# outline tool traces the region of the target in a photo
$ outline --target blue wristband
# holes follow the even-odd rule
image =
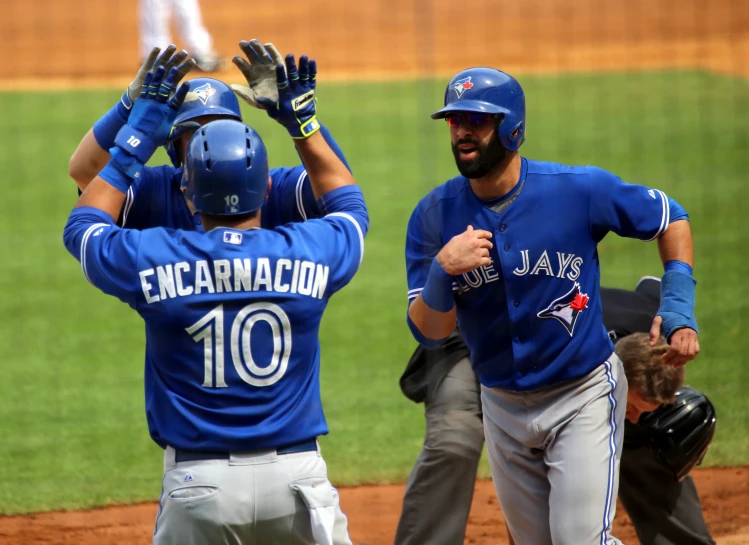
[[[447,312],[453,309],[454,305],[453,291],[452,287],[453,283],[453,277],[446,272],[440,265],[435,256],[432,262],[426,283],[421,293],[422,299],[428,307],[439,312]]]
[[[692,277],[693,271],[691,266],[684,262],[677,260],[672,260],[664,263],[664,271],[667,272],[673,270],[679,271],[688,275]]]
[[[668,341],[675,331],[684,328],[691,328],[698,333],[698,329],[694,313],[696,282],[694,278],[690,275],[678,270],[669,270],[663,274],[661,285],[661,303],[657,314],[662,317],[661,329]]]
[[[110,161],[105,166],[97,176],[120,191],[126,194],[134,179],[132,178],[122,171]],[[112,151],[117,150],[121,152],[118,148],[112,148]]]
[[[100,147],[104,150],[108,150],[114,146],[115,137],[121,128],[127,123],[129,112],[122,102],[118,101],[115,105],[96,122],[93,127],[93,131],[94,137]]]
[[[153,142],[148,136],[128,125],[124,125],[119,131],[114,141],[115,145],[136,158],[143,164],[147,163],[155,151],[157,146]]]
[[[130,155],[120,148],[116,146],[110,149],[110,160],[101,171],[98,176],[125,194],[136,178],[139,177],[140,173],[144,166],[136,157]]]

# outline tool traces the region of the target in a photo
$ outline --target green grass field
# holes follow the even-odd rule
[[[127,307],[97,291],[85,281],[78,264],[62,247],[62,228],[75,199],[75,186],[67,176],[67,161],[84,132],[119,96],[120,90],[1,94],[0,126],[5,142],[0,151],[6,195],[0,202],[0,265],[2,378],[0,382],[0,514],[157,499],[162,475],[160,451],[148,438],[142,399],[143,333],[139,317]],[[741,327],[749,307],[747,287],[749,226],[743,222],[749,141],[749,82],[697,72],[672,72],[635,75],[524,77],[529,113],[523,154],[530,158],[602,166],[630,181],[657,186],[681,202],[690,213],[696,241],[696,269],[702,355],[688,367],[688,383],[709,393],[717,408],[720,424],[706,464],[749,464],[749,404],[745,401],[749,372],[746,368],[747,334]],[[397,381],[415,345],[404,322],[406,288],[403,252],[406,222],[420,196],[455,173],[446,126],[427,117],[442,101],[444,81],[412,81],[338,86],[322,84],[319,93],[320,119],[329,126],[346,153],[368,201],[372,221],[363,266],[351,285],[334,297],[322,326],[322,390],[331,433],[321,441],[333,481],[339,484],[404,481],[421,447],[424,410],[401,396]],[[631,288],[642,274],[661,274],[655,246],[609,236],[600,246],[603,284]],[[255,110],[245,117],[264,136],[274,166],[297,164],[298,158],[284,130]],[[167,161],[161,151],[153,163]]]

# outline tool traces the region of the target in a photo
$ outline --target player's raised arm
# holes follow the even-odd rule
[[[165,67],[167,74],[172,67],[180,67],[180,79],[195,66],[195,61],[191,59],[187,60],[188,55],[186,51],[176,52],[176,46],[170,45],[159,56],[160,50],[157,46],[153,49],[120,99],[105,115],[100,118],[86,134],[74,152],[69,162],[69,175],[76,183],[82,192],[102,169],[109,159],[109,149],[115,146],[115,138],[122,127],[127,123],[134,104],[141,93],[145,76],[151,69],[161,65]]]
[[[692,276],[694,260],[693,243],[688,214],[680,204],[659,190],[624,182],[617,177],[600,169],[591,169],[592,179],[589,207],[591,223],[591,233],[598,241],[609,229],[620,235],[647,241],[657,239],[659,253],[664,266],[661,290],[661,305],[651,330],[651,340],[654,344],[661,332],[670,343],[670,351],[663,356],[664,363],[672,365],[683,365],[695,358],[699,352],[698,329],[694,313],[696,280]]]
[[[317,119],[315,94],[316,80],[316,63],[305,56],[300,57],[298,70],[293,55],[287,55],[285,68],[281,63],[275,67],[278,91],[278,102],[273,102],[270,98],[259,97],[258,102],[267,112],[269,116],[284,126],[292,137],[308,173],[315,198],[318,199],[335,189],[356,183],[348,168],[319,133],[321,125]]]
[[[137,258],[140,232],[116,229],[114,220],[122,206],[127,191],[157,147],[166,140],[177,112],[187,92],[187,85],[182,85],[178,91],[174,92],[181,76],[178,67],[172,67],[166,77],[164,66],[158,66],[154,72],[149,72],[145,77],[142,91],[126,124],[118,132],[115,138],[110,160],[83,192],[70,215],[64,231],[64,243],[69,252],[80,261],[86,278],[105,292],[118,297],[129,304],[134,305],[134,294],[139,287],[132,283],[136,275],[125,274],[132,271]]]

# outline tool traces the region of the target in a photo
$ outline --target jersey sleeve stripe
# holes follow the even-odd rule
[[[670,209],[667,196],[663,192],[659,190],[655,190],[660,197],[662,205],[662,214],[660,227],[653,237],[647,240],[648,242],[656,239],[667,230],[669,224],[670,218]]]
[[[301,217],[306,221],[308,219],[304,208],[303,199],[303,184],[304,180],[307,176],[307,172],[308,171],[304,170],[298,179],[295,192],[296,196],[296,200],[297,208]]]
[[[356,220],[350,215],[346,213],[340,212],[336,212],[329,214],[325,217],[329,217],[336,216],[343,217],[351,221],[356,228],[358,234],[360,246],[360,253],[359,264],[360,266],[363,258],[364,250],[364,243],[363,245],[364,238],[362,230],[360,226]]]
[[[89,239],[94,230],[98,228],[105,227],[110,227],[110,225],[105,223],[97,223],[92,225],[87,229],[82,238],[80,256],[80,260],[83,273],[88,282],[92,283],[87,271],[86,262],[86,250]]]
[[[134,195],[133,191],[132,186],[128,188],[123,214],[123,219],[122,224],[123,228],[127,222],[127,218],[133,204],[134,199]]]
[[[413,294],[416,295],[422,291],[424,289],[422,288],[416,288],[408,291],[408,294],[409,296]]]

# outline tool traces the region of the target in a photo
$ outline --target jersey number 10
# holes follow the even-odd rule
[[[232,362],[237,373],[244,382],[259,387],[272,385],[283,377],[287,369],[292,346],[291,326],[287,315],[279,306],[269,303],[253,303],[241,309],[232,323],[229,341]],[[225,352],[224,313],[223,304],[217,306],[197,322],[185,330],[195,342],[204,342],[204,387],[227,387],[224,371]],[[263,367],[258,366],[253,358],[251,349],[252,327],[259,321],[264,321],[270,326],[273,338],[273,352],[270,363]]]

